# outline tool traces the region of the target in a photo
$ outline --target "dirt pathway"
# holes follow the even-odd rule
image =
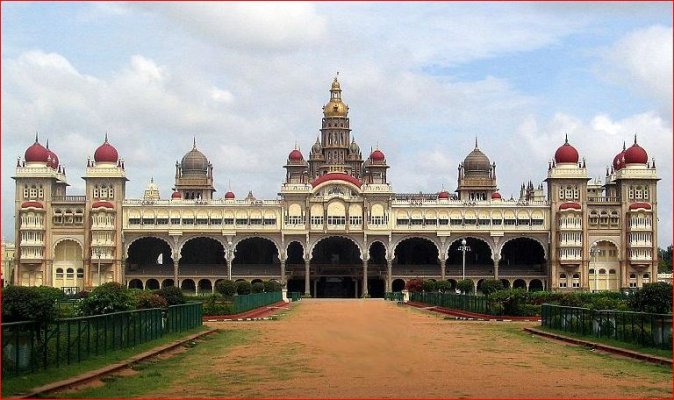
[[[523,333],[521,328],[535,323],[464,322],[446,320],[420,311],[379,300],[312,300],[304,299],[282,320],[245,323],[213,323],[209,325],[227,329],[252,330],[253,339],[244,344],[229,349],[226,354],[215,354],[198,369],[188,372],[194,384],[176,383],[151,396],[192,397],[222,396],[222,392],[211,387],[213,381],[226,388],[227,397],[329,397],[334,398],[395,397],[502,397],[506,398],[617,397],[671,397],[671,370],[634,361],[596,354],[588,350],[555,343]],[[211,384],[199,384],[201,376]]]

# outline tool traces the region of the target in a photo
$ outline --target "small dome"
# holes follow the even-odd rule
[[[646,151],[642,147],[637,144],[635,138],[635,143],[629,148],[624,152],[624,160],[625,164],[647,164],[648,160],[648,155]]]
[[[92,204],[92,209],[101,208],[108,208],[112,209],[115,207],[114,206],[111,202],[107,201],[97,201]]]
[[[629,209],[632,210],[643,209],[647,210],[651,210],[651,206],[649,203],[643,202],[637,202],[630,204]]]
[[[331,94],[330,100],[323,108],[325,118],[326,117],[346,117],[348,113],[348,106],[342,101],[341,96],[341,88],[339,83],[336,76],[335,77],[330,90]]]
[[[36,139],[34,144],[33,144],[25,151],[24,158],[26,162],[34,162],[47,163],[49,156],[49,150],[40,144],[39,145],[37,134]]]
[[[491,165],[490,161],[487,156],[483,153],[477,147],[473,151],[466,156],[463,163],[464,171],[469,172],[487,172],[491,169]]]
[[[566,203],[562,203],[559,207],[559,211],[564,210],[570,209],[581,210],[582,206],[579,203],[575,202],[564,202]]]
[[[493,192],[491,196],[491,199],[494,200],[501,200],[502,198],[502,197],[499,192]]]
[[[26,201],[21,204],[21,208],[36,208],[43,209],[44,207],[42,203],[35,201]]]
[[[111,145],[108,142],[107,134],[106,134],[104,143],[95,150],[94,157],[95,162],[100,163],[116,163],[119,158],[117,150]]]
[[[227,191],[224,197],[226,199],[235,199],[235,195],[232,191],[228,191],[228,193]]]
[[[613,162],[613,168],[616,170],[622,169],[624,167],[625,163],[625,158],[624,160],[625,154],[625,148],[623,145],[623,150],[614,157]]]
[[[299,149],[293,149],[290,153],[288,157],[289,160],[294,161],[299,161],[303,160],[303,156]]]
[[[449,192],[448,192],[444,190],[440,192],[438,194],[438,199],[449,199]]]
[[[48,166],[52,168],[53,169],[57,169],[59,165],[59,159],[57,155],[50,149],[49,148],[49,144],[47,140],[46,147],[46,148],[48,152]]]
[[[376,161],[385,161],[385,156],[383,152],[378,149],[377,149],[373,151],[370,156],[371,160]]]
[[[181,193],[178,191],[174,191],[171,196],[171,199],[181,199],[182,197]]]
[[[206,176],[208,173],[208,169],[209,163],[207,158],[200,151],[196,149],[196,143],[194,143],[194,147],[182,158],[181,163],[181,167],[183,175],[189,175]]]
[[[568,138],[566,138],[565,143],[556,150],[554,158],[556,163],[577,163],[579,159],[578,153],[576,149],[568,143]]]

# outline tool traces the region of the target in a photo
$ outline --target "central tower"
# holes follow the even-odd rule
[[[351,132],[348,114],[348,106],[342,101],[340,84],[336,76],[331,85],[329,102],[323,108],[322,124],[320,137],[312,147],[309,162],[309,173],[312,179],[330,172],[339,172],[360,178],[362,169],[362,156],[359,147],[351,137]]]

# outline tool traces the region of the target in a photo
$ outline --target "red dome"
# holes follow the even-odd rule
[[[438,199],[449,199],[449,192],[448,192],[444,190],[440,192],[438,194]]]
[[[559,210],[574,209],[579,210],[582,208],[580,204],[576,202],[567,202],[565,203],[564,203],[559,206]]]
[[[613,160],[613,167],[616,171],[623,168],[625,164],[624,159],[625,154],[625,150],[623,150],[615,156]]]
[[[26,162],[36,162],[47,163],[50,151],[37,142],[37,137],[35,143],[32,145],[25,151],[24,158]]]
[[[631,147],[626,150],[624,154],[624,158],[625,164],[646,164],[648,161],[648,156],[646,151],[640,146],[635,142]]]
[[[54,169],[57,169],[59,165],[59,159],[57,155],[54,152],[47,148],[48,154],[48,166]]]
[[[378,149],[376,150],[375,150],[371,153],[370,158],[374,161],[383,161],[385,160],[385,156],[383,152]]]
[[[21,208],[39,208],[41,209],[45,207],[39,202],[35,201],[34,201],[26,201],[21,204]]]
[[[649,203],[641,202],[637,202],[630,204],[629,208],[630,210],[643,209],[649,210],[651,209],[651,205]]]
[[[568,139],[565,139],[565,143],[556,150],[554,158],[556,163],[577,163],[579,159],[578,153],[576,149],[568,143]]]
[[[181,193],[177,191],[174,191],[171,196],[172,199],[181,199],[182,197]]]
[[[356,178],[350,175],[343,173],[328,173],[321,176],[314,180],[311,184],[314,188],[315,187],[325,182],[335,180],[339,180],[351,183],[359,187],[362,185],[362,182]]]
[[[100,162],[116,163],[119,158],[117,150],[113,146],[108,143],[107,134],[105,140],[102,145],[97,148],[94,154],[94,159],[97,163]]]
[[[114,208],[114,206],[111,202],[105,201],[97,201],[92,204],[92,209],[104,207],[102,208]]]
[[[232,191],[228,191],[225,195],[225,199],[235,199],[235,195]]]
[[[492,192],[491,199],[502,199],[501,195],[499,194],[501,193],[495,192],[493,194]]]
[[[289,160],[295,161],[299,161],[303,159],[303,155],[302,154],[298,149],[295,149],[291,151],[288,157]]]

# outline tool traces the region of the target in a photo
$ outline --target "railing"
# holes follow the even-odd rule
[[[402,292],[386,292],[383,299],[387,300],[401,302],[403,301],[404,297]]]
[[[410,293],[410,301],[418,302],[452,309],[456,309],[483,314],[492,314],[492,312],[487,301],[486,297],[470,295],[460,295],[447,293],[427,292],[416,292],[414,293]]]
[[[86,196],[84,195],[66,195],[64,196],[53,196],[52,198],[52,202],[71,202],[82,203],[86,202]]]
[[[279,292],[255,293],[257,294],[242,295],[234,296],[234,313],[237,314],[256,308],[282,301],[282,292],[278,291]]]
[[[625,311],[605,310],[593,310],[582,308],[543,304],[541,310],[542,326],[561,331],[587,336],[608,338],[624,342],[637,344],[642,346],[668,349],[672,349],[672,314],[655,314]]]
[[[95,355],[103,354],[110,351],[127,348],[156,339],[167,333],[184,331],[201,325],[201,303],[189,303],[184,305],[170,306],[166,313],[161,309],[149,309],[121,312],[94,316],[60,319],[46,325],[39,325],[32,321],[8,323],[2,323],[2,371],[4,375],[17,375],[76,363]]]

